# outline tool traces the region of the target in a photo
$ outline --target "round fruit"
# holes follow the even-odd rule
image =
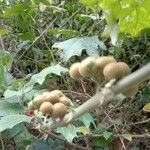
[[[70,68],[69,73],[70,77],[76,80],[76,79],[80,79],[81,77],[80,73],[79,72],[80,63],[74,63]]]
[[[35,97],[33,101],[33,105],[35,109],[38,109],[40,106],[45,100],[43,96],[41,95],[39,95]]]
[[[57,94],[52,91],[53,92],[44,92],[42,95],[44,99],[44,101],[47,101],[53,104],[54,104],[58,102],[59,102],[59,95]]]
[[[65,96],[64,96],[60,98],[59,101],[61,103],[65,105],[65,106],[69,106],[69,99]]]
[[[124,77],[130,74],[131,73],[131,69],[130,68],[126,63],[122,62],[119,62],[117,63],[122,70],[123,72],[123,77]]]
[[[131,98],[135,96],[138,92],[139,87],[137,83],[136,85],[134,85],[127,89],[123,92],[121,93],[127,97],[130,97]]]
[[[30,111],[34,111],[33,102],[34,101],[30,101],[28,104],[28,110]]]
[[[106,65],[112,62],[118,62],[111,56],[100,56],[102,57],[98,57],[96,60],[97,66],[98,66],[98,70],[102,73],[103,70]]]
[[[39,110],[41,111],[39,112],[42,112],[44,114],[51,114],[53,110],[53,105],[49,102],[45,102],[43,103],[42,103]]]
[[[118,63],[113,62],[108,64],[107,64],[104,69],[103,72],[103,74],[106,80],[116,79],[117,80],[121,79],[123,77],[122,74],[123,74],[122,70],[119,66]]]
[[[88,57],[82,61],[80,66],[79,69],[79,73],[84,77],[90,77],[94,74],[92,73],[95,73],[97,65],[96,62],[96,58],[92,57]]]
[[[65,115],[66,111],[66,106],[64,104],[60,103],[57,103],[53,105],[53,109],[52,116],[57,119],[58,118],[62,119]]]
[[[61,97],[65,95],[59,90],[54,90],[50,92],[54,94],[55,95],[59,95],[57,96]]]

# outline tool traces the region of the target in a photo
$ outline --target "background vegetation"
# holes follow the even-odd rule
[[[77,106],[83,103],[94,94],[96,88],[94,82],[89,79],[79,81],[75,81],[70,78],[67,72],[71,64],[90,56],[112,55],[118,60],[124,61],[132,68],[132,72],[149,62],[150,58],[150,36],[149,32],[150,22],[150,4],[149,0],[92,0],[71,1],[35,0],[0,0],[0,114],[1,118],[0,123],[0,129],[1,149],[10,149],[21,150],[26,148],[34,150],[41,149],[94,149],[98,150],[103,149],[123,149],[146,150],[150,149],[150,122],[149,115],[150,109],[149,105],[150,97],[150,85],[149,81],[140,84],[140,88],[138,93],[134,99],[128,99],[119,94],[114,102],[105,107],[83,116],[73,123],[63,128],[59,128],[47,136],[34,128],[31,123],[31,115],[27,110],[27,103],[36,95],[46,90],[61,89],[71,100]],[[148,106],[143,109],[144,105]]]

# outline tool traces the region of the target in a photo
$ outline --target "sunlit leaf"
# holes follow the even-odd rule
[[[150,112],[150,103],[147,103],[143,108],[144,111],[149,112]]]
[[[82,126],[84,127],[78,127],[77,126],[76,131],[81,133],[85,135],[88,134],[90,134],[90,129],[86,127]]]
[[[79,35],[80,33],[80,32],[73,30],[66,29],[56,28],[51,28],[53,29],[49,29],[48,32],[54,35],[66,35],[67,37],[71,37],[75,35]]]
[[[18,15],[24,12],[26,11],[24,10],[28,10],[30,7],[29,3],[21,3],[19,4],[18,4],[6,9],[2,16],[2,17],[7,18]]]
[[[150,28],[150,11],[149,7],[150,5],[150,1],[148,0],[130,0],[124,1],[126,0],[121,1],[115,0],[93,0],[95,1],[87,0],[82,0],[80,1],[90,8],[94,8],[97,9],[96,5],[97,6],[99,6],[99,10],[103,9],[104,14],[107,22],[107,26],[105,30],[106,31],[107,30],[112,39],[112,43],[115,44],[117,39],[117,32],[120,33],[127,33],[133,36],[137,36],[139,32],[143,30],[143,29]],[[117,22],[118,24],[118,28],[115,24],[115,26],[113,25]]]
[[[0,35],[5,35],[9,33],[9,31],[5,29],[0,29]]]
[[[123,134],[123,137],[128,140],[131,141],[132,141],[132,135],[130,134]]]

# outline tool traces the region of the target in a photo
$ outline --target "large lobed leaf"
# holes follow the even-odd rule
[[[91,8],[94,8],[94,6],[100,6],[100,9],[103,9],[104,11],[105,18],[107,22],[107,25],[105,31],[109,32],[110,37],[111,37],[113,45],[114,44],[116,44],[117,36],[118,33],[127,33],[133,36],[139,35],[137,34],[144,29],[149,28],[150,28],[150,11],[149,7],[150,5],[150,1],[148,0],[119,0],[121,1],[115,0],[93,0],[95,1],[87,0],[79,0],[87,6]],[[116,27],[116,23],[118,23],[118,28]]]
[[[16,125],[20,123],[25,122],[30,123],[31,119],[32,118],[25,115],[21,115],[17,114],[19,115],[8,115],[1,118],[0,123],[0,132],[1,132],[7,129],[10,129]]]
[[[40,83],[38,84],[42,85],[45,79],[48,74],[55,74],[61,76],[61,73],[64,73],[68,71],[67,69],[63,67],[58,64],[57,65],[51,66],[44,69],[40,72],[39,73],[32,76],[30,82],[30,83],[34,84],[35,83]]]
[[[72,140],[76,137],[77,137],[76,129],[75,126],[74,126],[71,124],[70,123],[67,127],[63,127],[57,128],[57,132],[62,134],[66,139],[67,141],[72,142]]]
[[[90,56],[98,56],[99,54],[98,48],[106,50],[106,48],[105,44],[101,41],[99,40],[97,36],[91,36],[93,37],[89,37],[73,38],[62,42],[56,43],[51,47],[56,48],[57,48],[62,51],[60,51],[60,56],[63,60],[63,61],[67,62],[72,56],[81,56],[83,50],[86,50],[86,53]]]
[[[13,104],[3,101],[1,101],[0,104],[0,116],[4,116],[8,115],[17,114],[22,112],[22,108],[17,104]]]

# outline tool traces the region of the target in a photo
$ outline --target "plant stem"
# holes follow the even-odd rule
[[[100,107],[101,106],[105,105],[114,99],[115,95],[119,94],[120,93],[131,86],[135,84],[138,84],[147,79],[150,78],[150,63],[148,63],[148,64],[133,73],[122,79],[115,84],[109,87],[104,87],[101,91],[97,91],[97,93],[87,101],[79,107],[77,108],[72,112],[66,115],[62,121],[58,122],[51,122],[45,126],[43,126],[47,128],[48,129],[53,129],[58,127],[65,126],[70,123],[72,122],[79,117],[84,114],[90,112],[95,109]]]
[[[1,142],[2,150],[5,150],[3,141],[1,132],[0,134],[0,138]]]

